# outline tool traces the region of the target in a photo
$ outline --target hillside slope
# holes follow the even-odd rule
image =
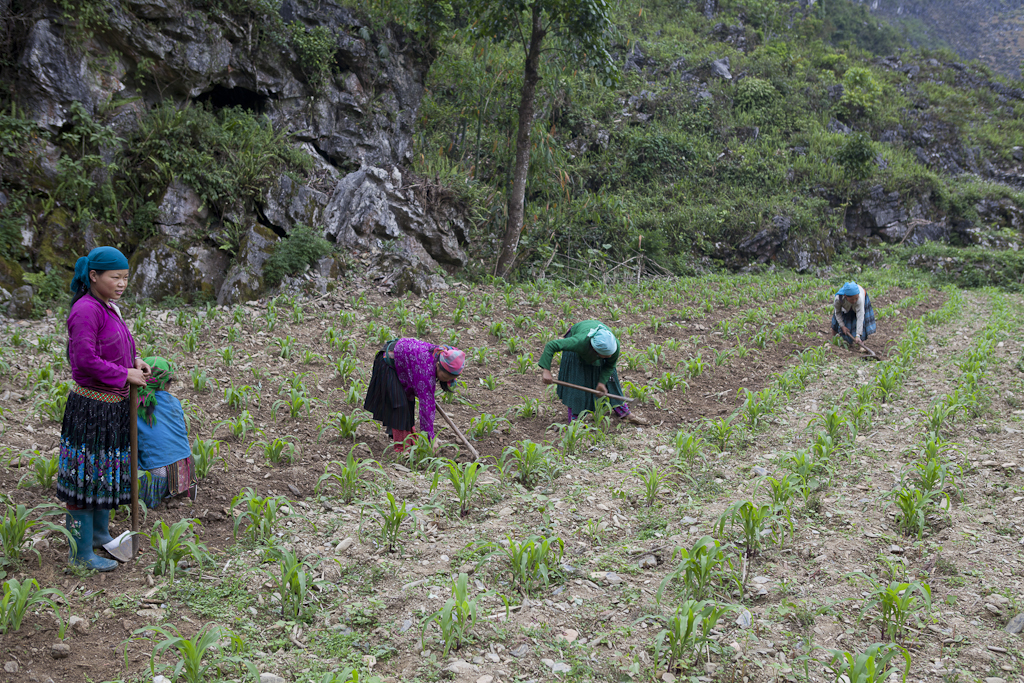
[[[978,60],[997,72],[1009,77],[1019,77],[1021,64],[1024,59],[1024,5],[1004,0],[871,0],[865,3],[873,14],[884,18],[902,30],[911,44],[918,48],[942,43],[954,50],[965,60]]]
[[[871,18],[864,6],[836,0],[804,8],[754,0],[729,0],[718,3],[622,2],[615,6],[620,83],[603,89],[592,75],[561,59],[557,50],[548,54],[538,99],[521,263],[532,274],[585,271],[635,259],[683,274],[722,265],[738,268],[761,262],[805,269],[829,263],[837,254],[875,244],[1015,245],[1020,227],[1021,148],[1024,144],[1024,91],[1019,83],[944,50],[910,49],[894,28]],[[476,253],[486,257],[505,220],[504,190],[514,149],[513,131],[521,81],[522,47],[486,46],[474,38],[471,26],[454,32],[428,76],[414,159],[416,171],[460,187],[477,211]]]

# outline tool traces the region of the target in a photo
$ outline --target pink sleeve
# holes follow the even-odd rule
[[[67,324],[69,335],[69,357],[74,379],[81,385],[89,386],[98,384],[116,388],[123,387],[127,380],[128,368],[120,364],[108,361],[99,356],[99,327],[101,319],[93,308],[77,307],[69,314]]]
[[[427,433],[430,438],[435,438],[434,419],[436,409],[435,396],[436,387],[432,346],[428,344],[421,344],[416,350],[414,362],[414,390],[420,403],[419,410],[420,430]]]

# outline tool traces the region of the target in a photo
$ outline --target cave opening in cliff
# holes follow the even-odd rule
[[[254,114],[263,114],[270,97],[261,95],[251,90],[241,87],[227,88],[216,84],[211,90],[203,93],[196,98],[196,102],[207,102],[215,109],[230,107],[240,107]]]

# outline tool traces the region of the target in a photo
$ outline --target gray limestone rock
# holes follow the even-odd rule
[[[34,289],[29,285],[24,285],[13,290],[11,294],[11,298],[7,306],[7,313],[9,317],[19,319],[26,319],[31,317],[33,312],[33,303]]]
[[[84,54],[75,54],[69,49],[59,31],[47,18],[36,22],[28,32],[25,49],[20,58],[23,82],[20,87],[24,107],[29,116],[40,125],[51,130],[56,130],[69,120],[69,112],[72,102],[80,102],[90,114],[93,107],[91,92],[87,82],[89,74],[88,67]]]
[[[728,57],[717,60],[712,61],[712,68],[713,74],[726,80],[732,80],[732,75],[730,71],[730,61]]]

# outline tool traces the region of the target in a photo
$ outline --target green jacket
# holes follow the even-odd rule
[[[606,383],[615,368],[620,355],[621,345],[617,348],[615,353],[609,358],[601,358],[590,344],[590,332],[600,328],[609,329],[605,324],[595,320],[589,320],[577,323],[571,328],[569,337],[554,340],[547,343],[537,364],[543,369],[550,370],[554,354],[558,352],[569,351],[576,353],[584,365],[602,366],[602,370],[599,376],[599,383]]]

